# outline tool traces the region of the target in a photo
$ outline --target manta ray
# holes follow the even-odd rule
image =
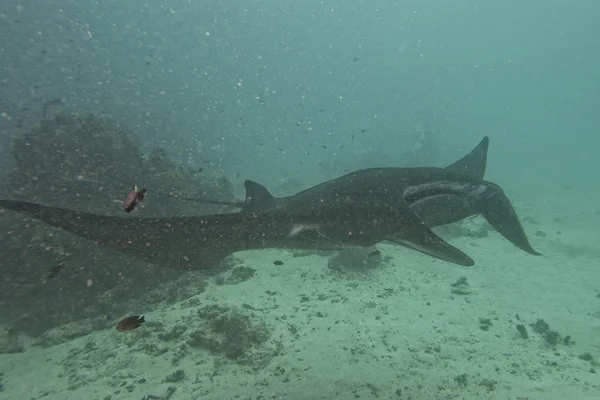
[[[359,246],[371,246],[383,241],[388,241],[408,247],[442,260],[469,267],[475,263],[470,257],[435,234],[430,227],[457,221],[471,215],[481,214],[505,237],[518,247],[531,254],[539,254],[531,246],[514,209],[500,187],[483,179],[487,157],[488,138],[484,138],[475,150],[447,168],[371,168],[350,173],[284,198],[274,198],[263,185],[250,181],[246,182],[247,194],[240,213],[177,217],[127,217],[107,216],[22,201],[0,200],[0,207],[16,211],[78,236],[148,262],[174,268],[203,269],[212,267],[229,255],[238,251],[269,248],[327,250],[337,250]]]
[[[489,145],[489,139],[486,135],[472,151],[446,168],[373,168],[360,170],[310,188],[291,196],[277,198],[272,195],[265,186],[253,181],[245,181],[246,197],[244,202],[228,204],[241,209],[240,213],[253,213],[279,209],[291,210],[310,199],[326,199],[332,192],[332,187],[342,188],[351,186],[356,189],[362,187],[370,190],[386,192],[390,197],[402,197],[404,201],[429,228],[450,224],[475,215],[481,215],[502,235],[520,249],[533,255],[541,255],[531,247],[518,217],[509,199],[498,185],[484,180],[487,164],[487,156]],[[387,240],[415,248],[413,243],[396,236],[391,236]]]

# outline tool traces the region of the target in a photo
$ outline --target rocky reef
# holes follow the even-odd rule
[[[171,159],[166,150],[158,148],[145,155],[140,149],[138,136],[125,126],[107,117],[92,115],[58,114],[43,121],[36,127],[17,136],[13,143],[14,170],[4,172],[1,185],[3,198],[19,199],[109,215],[124,215],[123,200],[134,184],[149,188],[142,212],[146,216],[187,215],[211,214],[224,211],[223,207],[186,201],[182,198],[204,198],[231,202],[234,197],[231,185],[226,177],[207,177]],[[18,215],[3,210],[0,214],[0,253],[2,257],[2,276],[0,280],[0,321],[14,334],[21,332],[37,337],[51,327],[86,320],[84,327],[99,327],[98,317],[105,316],[107,320],[133,309],[162,301],[182,299],[185,290],[160,290],[184,276],[184,272],[144,263]],[[195,280],[202,281],[203,276],[197,274]],[[201,282],[188,289],[193,291]]]

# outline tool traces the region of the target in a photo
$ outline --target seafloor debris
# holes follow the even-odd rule
[[[387,262],[392,258],[388,256],[383,257],[374,245],[369,247],[359,248],[351,248],[343,249],[335,253],[330,258],[327,265],[329,269],[338,272],[363,272]]]
[[[528,339],[529,337],[529,335],[526,328],[524,324],[517,324],[516,327],[522,339]]]
[[[469,295],[473,294],[473,292],[469,285],[467,281],[467,278],[463,276],[458,279],[458,280],[451,284],[449,285],[452,287],[451,292],[452,294],[463,295]]]
[[[176,391],[176,387],[174,386],[169,386],[167,389],[166,393],[163,395],[155,395],[149,394],[143,397],[141,400],[169,400],[171,397]]]

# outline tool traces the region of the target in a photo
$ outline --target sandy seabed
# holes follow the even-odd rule
[[[545,255],[537,257],[521,252],[493,231],[483,238],[463,237],[447,239],[475,259],[477,265],[466,268],[445,263],[393,245],[381,244],[382,261],[376,266],[328,268],[329,257],[273,250],[238,253],[242,271],[253,272],[241,280],[212,281],[206,291],[182,302],[145,314],[147,324],[126,334],[106,329],[53,346],[26,345],[26,352],[0,355],[0,399],[92,400],[159,399],[261,399],[425,399],[600,399],[600,382],[600,248],[599,213],[585,213],[555,204],[540,206],[524,202],[516,205],[535,248]],[[554,334],[536,332],[543,319]],[[516,328],[519,323],[525,326],[529,337],[525,340]],[[482,220],[477,219],[466,223],[482,227]]]

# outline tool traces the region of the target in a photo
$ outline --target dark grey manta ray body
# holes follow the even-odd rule
[[[374,168],[357,171],[307,189],[295,195],[278,198],[274,197],[263,185],[252,181],[246,181],[246,202],[239,205],[241,212],[262,212],[275,209],[291,210],[304,202],[307,198],[328,201],[328,196],[335,192],[331,187],[343,188],[352,187],[355,194],[360,190],[383,194],[391,198],[402,198],[426,225],[431,228],[456,222],[471,216],[481,214],[500,233],[517,247],[533,255],[540,255],[531,246],[511,202],[498,185],[483,180],[486,170],[489,141],[488,137],[484,137],[470,153],[446,168]],[[393,234],[387,240],[420,250]]]
[[[132,256],[169,267],[191,269],[209,268],[234,252],[253,249],[274,248],[336,250],[354,246],[370,246],[385,240],[401,244],[440,259],[462,265],[474,265],[472,259],[437,236],[419,216],[419,211],[431,221],[454,221],[479,211],[506,237],[523,250],[537,254],[530,246],[510,202],[498,187],[462,170],[483,154],[477,150],[447,169],[431,168],[381,168],[358,171],[319,185],[289,197],[276,200],[278,205],[248,201],[240,213],[166,218],[112,217],[19,201],[0,200],[0,207],[19,212],[79,236]]]
[[[16,211],[76,235],[113,249],[149,262],[175,268],[192,269],[210,268],[232,253],[244,250],[270,248],[337,250],[355,246],[371,246],[393,235],[403,238],[432,256],[463,265],[472,265],[473,261],[462,252],[447,243],[433,233],[401,199],[390,199],[386,196],[347,192],[324,204],[317,199],[300,204],[290,211],[278,209],[257,213],[252,212],[199,216],[156,218],[106,216],[20,201],[0,200],[0,207]]]

